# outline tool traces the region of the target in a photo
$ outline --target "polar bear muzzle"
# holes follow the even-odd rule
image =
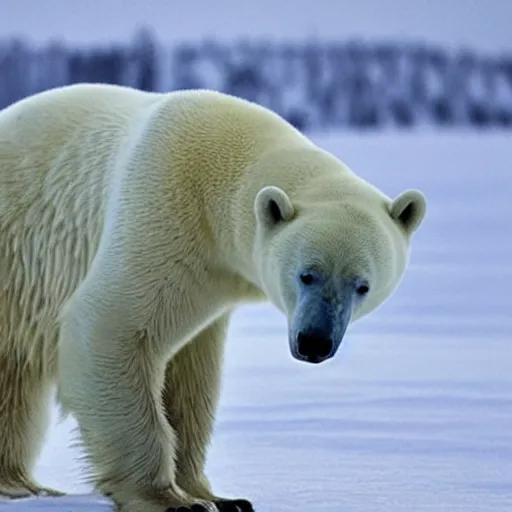
[[[332,358],[336,353],[342,341],[349,324],[355,302],[358,296],[368,286],[360,284],[358,280],[349,280],[339,277],[332,277],[325,281],[319,274],[308,272],[300,274],[300,290],[296,308],[292,319],[289,337],[290,349],[294,358],[301,361],[317,364]]]

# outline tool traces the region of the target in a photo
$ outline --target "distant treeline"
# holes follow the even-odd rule
[[[339,127],[378,128],[388,125],[410,126],[422,124],[485,127],[512,127],[512,54],[487,56],[465,49],[454,51],[419,43],[370,43],[362,41],[285,43],[238,41],[229,44],[211,40],[181,44],[167,50],[158,44],[149,31],[141,30],[130,44],[105,47],[72,48],[56,42],[38,48],[17,39],[0,41],[0,109],[28,95],[53,87],[80,82],[102,82],[134,86],[143,90],[160,91],[194,88],[216,89],[258,102],[275,110],[302,130]]]

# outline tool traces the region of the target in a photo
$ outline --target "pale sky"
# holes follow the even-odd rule
[[[29,37],[35,42],[56,39],[77,43],[86,43],[129,40],[139,25],[144,23],[153,28],[163,43],[186,39],[195,40],[204,36],[215,36],[227,41],[240,36],[269,37],[276,39],[302,40],[307,37],[342,39],[356,36],[376,39],[420,39],[457,48],[466,45],[481,51],[512,51],[512,0],[249,0],[8,0],[0,0],[0,37],[16,34]]]

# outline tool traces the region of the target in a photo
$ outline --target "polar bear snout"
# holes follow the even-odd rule
[[[296,344],[298,357],[304,361],[316,364],[320,363],[331,357],[333,354],[334,342],[327,333],[319,329],[299,332],[297,336],[297,340]]]
[[[316,364],[326,361],[334,356],[342,342],[351,319],[355,301],[355,295],[360,293],[359,280],[349,280],[337,277],[332,277],[325,279],[318,275],[306,274],[302,273],[299,278],[300,283],[297,302],[290,320],[289,342],[292,355],[297,360]]]

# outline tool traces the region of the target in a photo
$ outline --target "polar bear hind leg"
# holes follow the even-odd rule
[[[0,346],[0,498],[20,498],[35,495],[59,495],[64,494],[59,491],[39,486],[32,479],[31,472],[42,447],[46,430],[49,424],[52,386],[55,380],[47,372],[20,355],[1,353],[5,346]]]

